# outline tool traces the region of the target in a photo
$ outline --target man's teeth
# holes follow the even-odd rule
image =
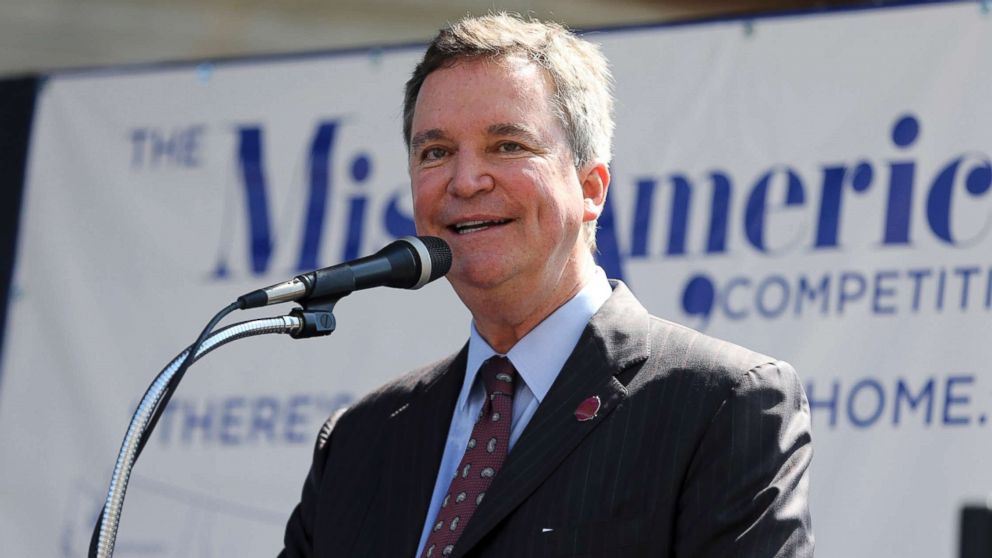
[[[506,223],[509,221],[504,219],[505,220],[473,221],[460,223],[453,226],[454,230],[459,234],[463,234],[483,230],[492,226],[498,226]]]

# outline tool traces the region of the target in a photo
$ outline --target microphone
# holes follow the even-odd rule
[[[375,254],[299,275],[290,280],[248,293],[238,298],[237,303],[241,310],[280,303],[336,296],[343,297],[354,291],[381,286],[410,289],[417,289],[447,273],[451,267],[452,257],[450,248],[444,240],[430,236],[406,236],[387,245]]]

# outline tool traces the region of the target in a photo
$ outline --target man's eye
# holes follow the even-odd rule
[[[427,161],[438,160],[445,157],[448,153],[446,149],[439,147],[433,147],[427,149],[422,152],[422,159]]]
[[[498,151],[502,153],[513,153],[518,152],[523,150],[523,146],[517,143],[513,142],[505,142],[498,145]]]

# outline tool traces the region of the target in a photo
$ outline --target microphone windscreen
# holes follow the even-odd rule
[[[445,275],[450,269],[452,262],[452,254],[449,245],[441,238],[430,236],[419,237],[427,249],[430,261],[430,274],[428,282],[433,281]]]

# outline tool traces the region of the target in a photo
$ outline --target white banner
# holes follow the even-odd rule
[[[990,312],[992,308],[992,109],[986,57],[992,50],[992,20],[975,2],[591,33],[613,63],[618,101],[616,150],[609,206],[600,239],[604,268],[627,281],[652,312],[793,362],[805,380],[814,415],[813,518],[819,557],[956,556],[958,509],[992,491]],[[269,60],[54,75],[38,100],[0,388],[0,540],[10,556],[78,556],[84,554],[126,424],[147,384],[199,331],[212,314],[241,294],[310,269],[363,255],[412,230],[400,117],[402,87],[421,51],[417,47]],[[283,525],[299,496],[317,429],[328,414],[405,371],[457,350],[466,341],[469,318],[445,282],[414,292],[385,289],[355,293],[337,305],[338,331],[330,338],[302,341],[266,336],[223,348],[192,367],[134,471],[117,546],[117,556],[273,556],[280,548]],[[285,309],[269,308],[249,316],[274,315]]]

